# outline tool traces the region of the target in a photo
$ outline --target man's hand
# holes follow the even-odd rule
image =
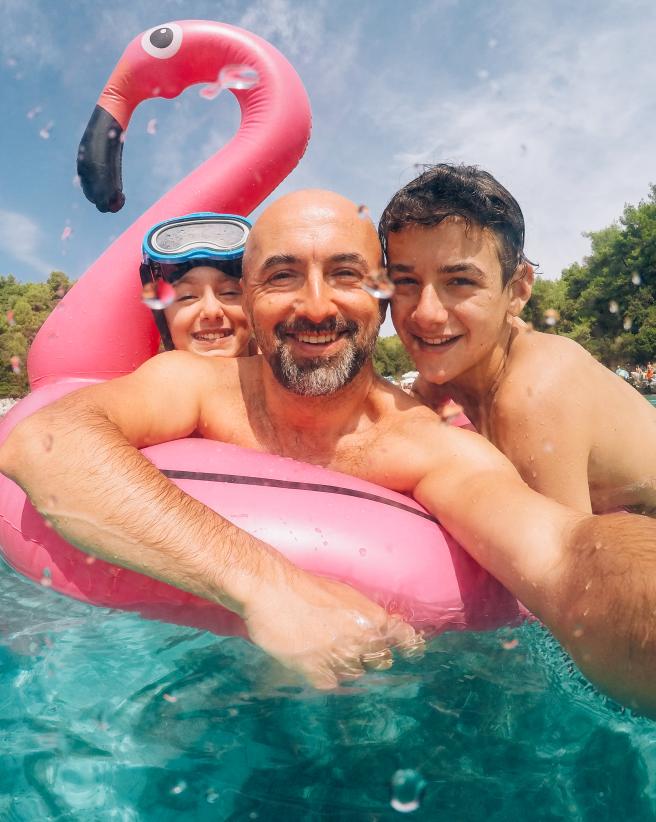
[[[412,655],[423,643],[423,638],[398,616],[389,614],[382,608],[349,586],[335,581],[311,575],[290,566],[285,569],[284,580],[274,585],[264,582],[258,586],[257,594],[242,611],[252,640],[286,667],[302,674],[314,687],[327,690],[336,687],[341,681],[354,679],[364,674],[366,670],[381,670],[391,667],[393,648],[406,655]]]

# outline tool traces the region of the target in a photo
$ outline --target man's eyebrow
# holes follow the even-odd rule
[[[331,256],[328,261],[331,263],[335,263],[339,264],[344,263],[356,263],[366,267],[369,264],[364,256],[355,252],[349,253],[340,253]]]
[[[291,254],[278,254],[267,257],[260,269],[264,271],[279,265],[285,265],[296,264],[300,262],[300,259]]]

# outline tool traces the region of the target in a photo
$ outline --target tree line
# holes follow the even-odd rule
[[[645,364],[656,357],[656,186],[652,185],[647,198],[636,206],[626,205],[620,219],[604,229],[586,234],[591,242],[591,253],[582,263],[575,263],[564,270],[559,280],[536,279],[531,299],[522,316],[538,330],[566,335],[581,344],[598,360],[613,369],[619,365]],[[54,271],[45,283],[20,283],[12,276],[0,276],[0,397],[20,397],[27,393],[28,385],[25,365],[28,348],[38,329],[72,284],[64,272]],[[378,339],[374,359],[378,373],[396,378],[415,367],[397,336]]]

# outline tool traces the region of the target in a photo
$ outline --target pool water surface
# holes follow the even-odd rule
[[[77,603],[23,579],[0,564],[0,820],[276,820],[393,820],[405,816],[391,806],[391,782],[397,770],[414,770],[425,786],[408,818],[432,820],[656,820],[656,723],[630,715],[589,686],[548,633],[536,623],[486,634],[445,634],[430,641],[425,659],[415,663],[397,661],[390,672],[369,675],[360,684],[324,695],[306,688],[246,642]]]

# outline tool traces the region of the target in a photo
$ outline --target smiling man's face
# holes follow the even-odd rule
[[[321,396],[333,393],[347,384],[358,374],[373,352],[381,320],[378,301],[361,288],[363,279],[381,266],[381,248],[372,222],[359,218],[356,205],[337,195],[321,191],[307,191],[289,195],[274,203],[259,219],[250,236],[244,259],[245,306],[259,347],[280,384],[294,393],[309,396]]]

